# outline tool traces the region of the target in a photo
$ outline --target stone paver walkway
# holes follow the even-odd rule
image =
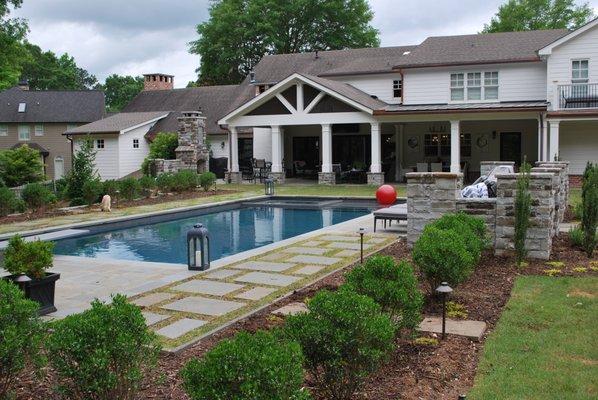
[[[356,262],[360,256],[359,235],[344,232],[317,236],[282,247],[260,255],[177,281],[131,298],[132,302],[142,307],[148,325],[161,337],[166,348],[175,351],[195,342],[204,336],[222,327],[239,318],[250,314],[299,288],[307,285],[334,271]],[[397,236],[367,234],[364,238],[364,251],[369,254],[395,241]]]
[[[482,321],[466,320],[459,320],[447,319],[445,329],[446,333],[461,336],[463,336],[476,341],[480,341],[486,329],[486,323]],[[442,332],[442,317],[425,317],[419,325],[419,331],[441,334]]]

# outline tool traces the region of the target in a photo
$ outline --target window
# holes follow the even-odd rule
[[[36,124],[34,129],[35,135],[36,136],[43,136],[44,134],[44,128],[43,124]]]
[[[30,140],[30,129],[29,125],[19,125],[18,128],[18,136],[19,140],[24,141]]]
[[[8,125],[4,124],[0,124],[0,136],[8,136]]]
[[[498,71],[492,72],[484,72],[484,100],[498,100]]]
[[[393,97],[396,98],[401,98],[402,96],[402,81],[398,80],[393,80]]]
[[[454,73],[456,74],[451,74],[450,79],[451,97],[451,101],[457,101],[464,100],[464,73]]]
[[[133,148],[138,149],[139,147],[139,139],[133,139]]]
[[[446,133],[439,134],[425,134],[424,141],[424,157],[446,157],[450,156],[451,152],[450,134]],[[471,134],[461,134],[461,156],[466,157],[471,157]]]
[[[481,100],[481,72],[475,72],[473,73],[467,73],[467,100]]]
[[[460,153],[462,157],[471,157],[471,134],[467,133],[461,133],[460,136]]]
[[[105,146],[104,139],[97,139],[96,144],[97,149],[104,149]]]
[[[22,103],[24,102],[20,103],[19,102],[18,108],[18,112],[20,113],[24,113],[26,110],[26,103]]]
[[[588,83],[589,71],[589,60],[572,60],[572,83]]]

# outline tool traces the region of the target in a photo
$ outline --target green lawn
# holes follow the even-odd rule
[[[292,195],[315,196],[333,196],[337,197],[346,196],[365,196],[374,197],[377,187],[368,185],[329,185],[307,184],[286,184],[282,185],[275,185],[275,195]],[[263,184],[258,183],[253,185],[226,185],[225,187],[237,190],[246,191],[253,191],[260,195],[264,193]],[[406,186],[404,185],[394,185],[400,198],[406,196]]]
[[[487,340],[473,388],[466,397],[470,400],[505,399],[552,399],[557,400],[598,398],[598,347],[596,318],[598,314],[598,277],[577,278],[556,278],[532,276],[524,276],[517,279],[510,299],[496,329]]]

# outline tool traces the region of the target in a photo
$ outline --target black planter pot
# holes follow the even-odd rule
[[[33,279],[23,282],[14,281],[21,275],[11,275],[3,277],[3,279],[11,281],[21,288],[25,294],[25,297],[36,302],[40,305],[38,312],[39,316],[44,315],[57,311],[57,310],[54,304],[55,294],[55,287],[56,281],[60,278],[60,274],[48,272],[42,279]]]

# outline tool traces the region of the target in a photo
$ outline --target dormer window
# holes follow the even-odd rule
[[[393,97],[396,98],[401,98],[402,96],[402,81],[400,80],[393,80]]]
[[[23,103],[19,103],[18,108],[18,112],[20,113],[24,113],[26,110],[26,103],[22,102]]]

